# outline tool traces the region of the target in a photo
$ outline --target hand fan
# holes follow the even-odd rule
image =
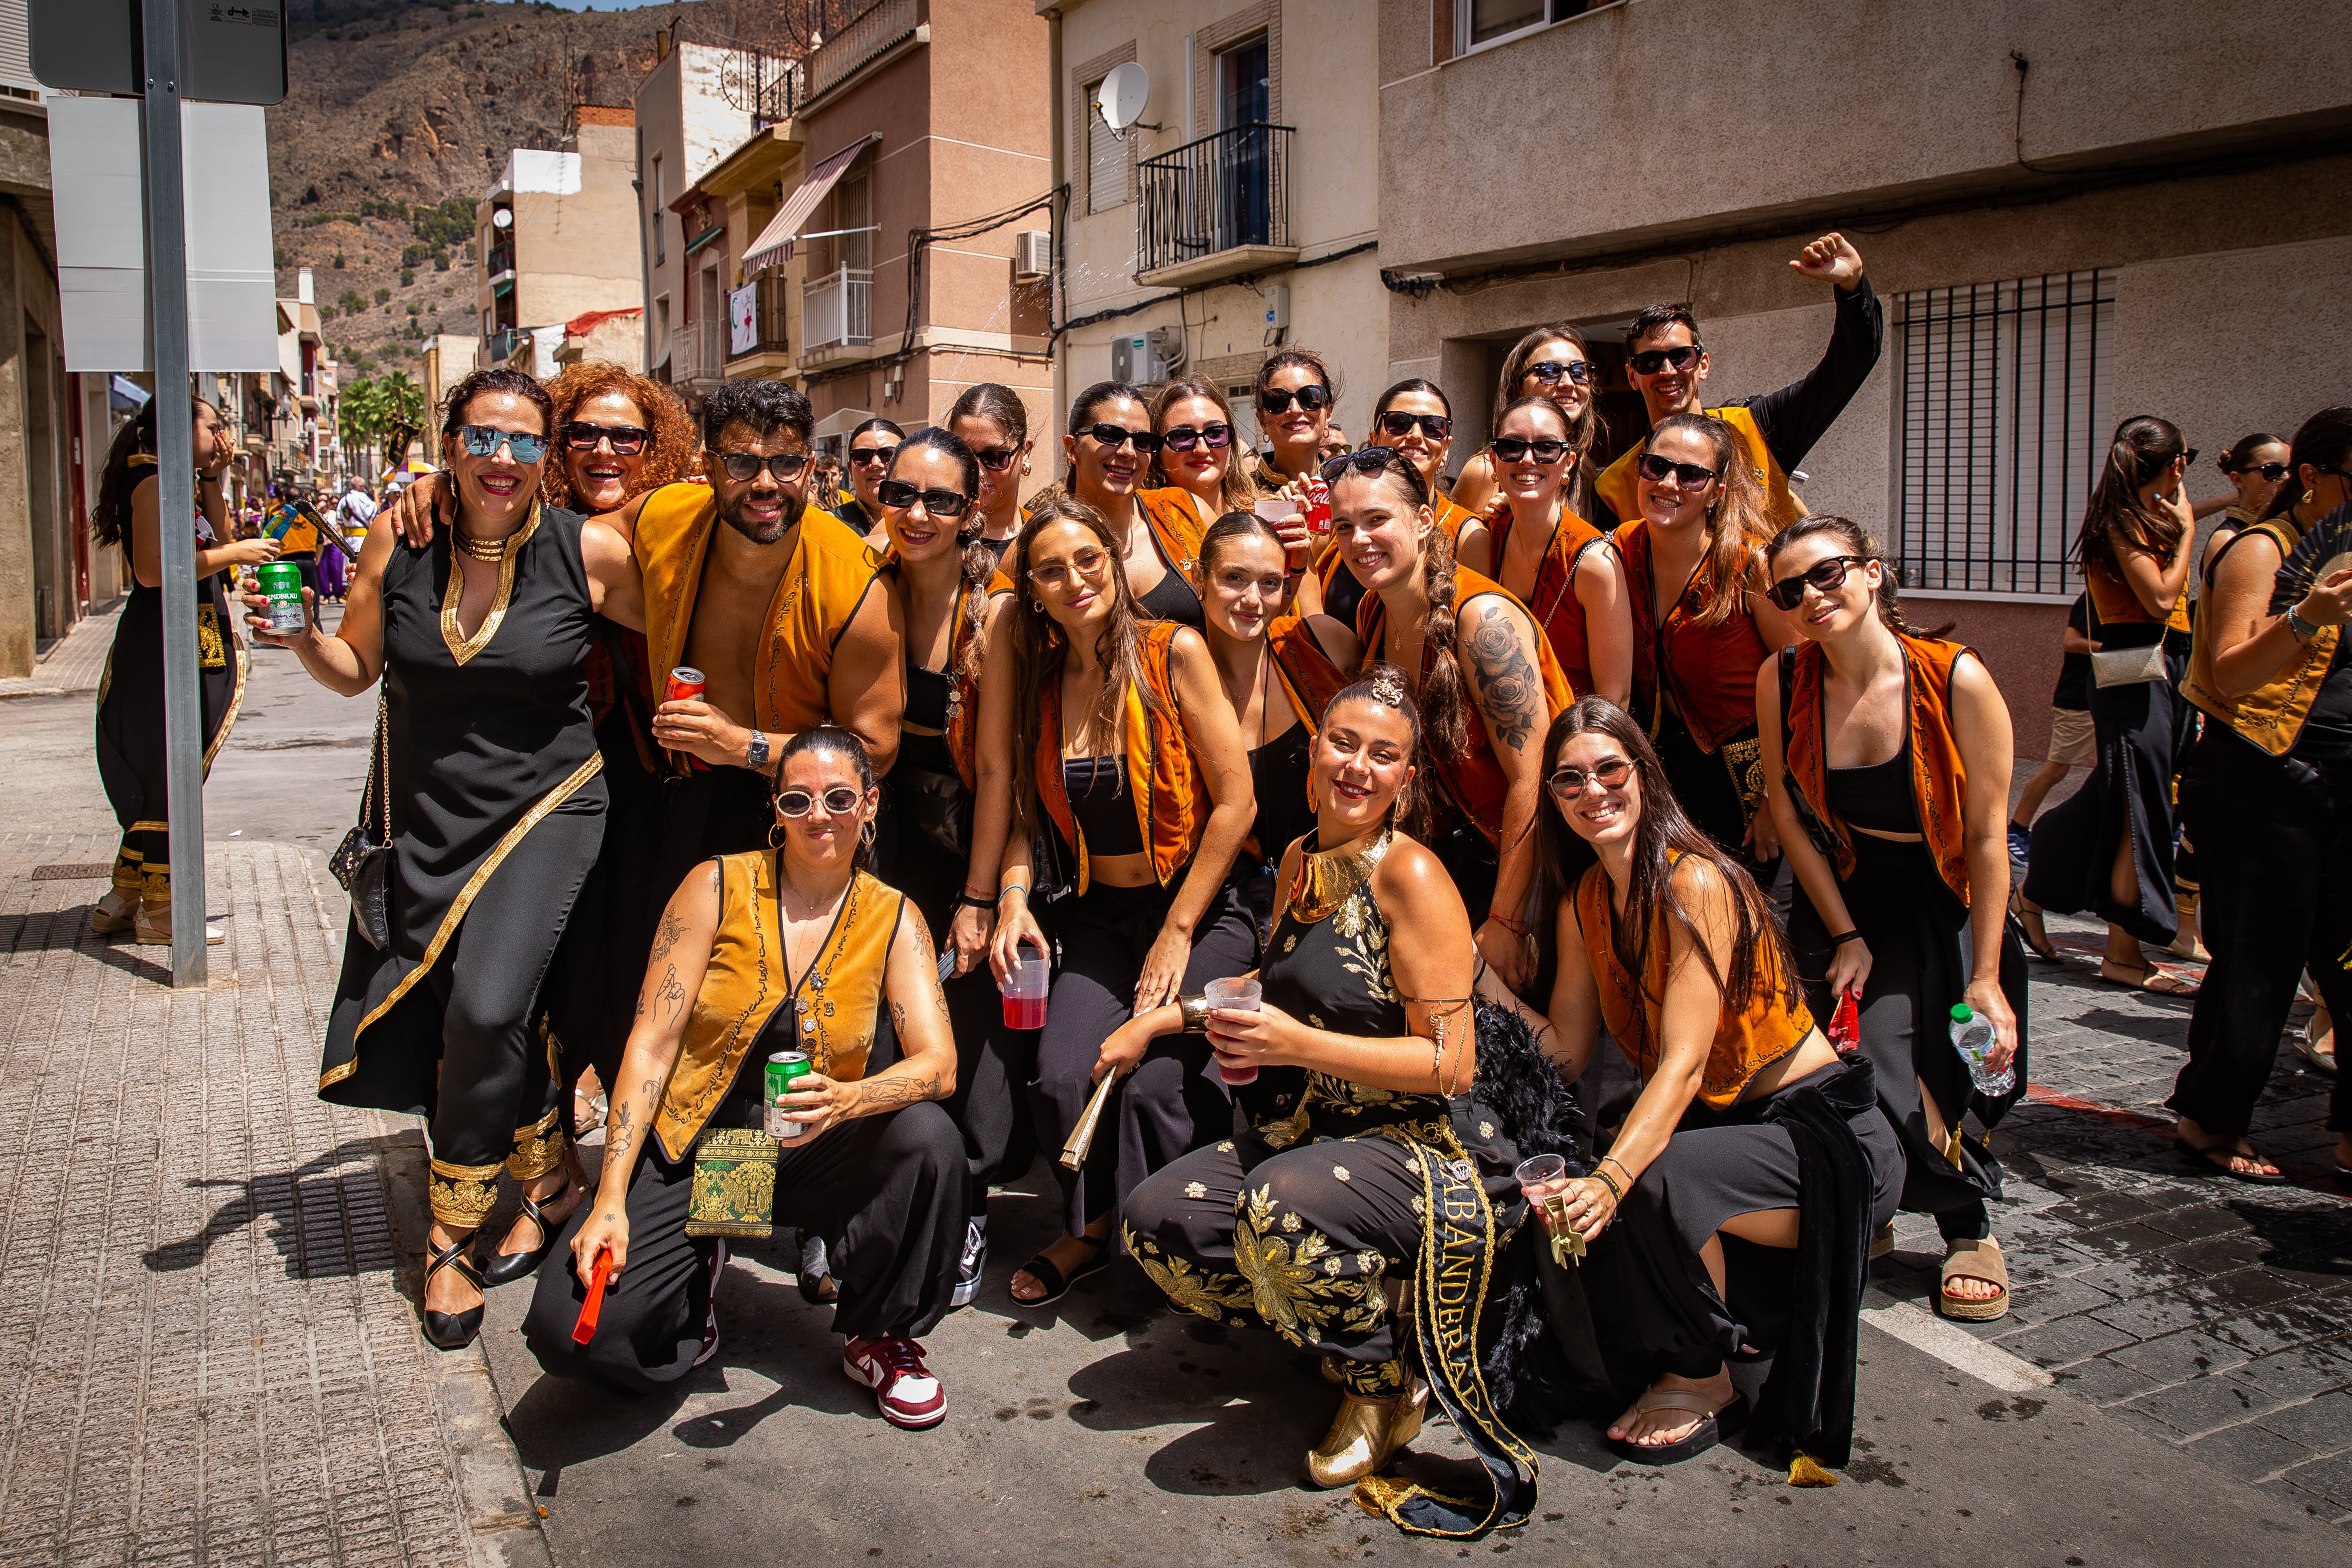
[[[2308,530],[2280,567],[2267,613],[2277,616],[2297,605],[2315,586],[2336,574],[2352,568],[2352,506],[2339,507]]]

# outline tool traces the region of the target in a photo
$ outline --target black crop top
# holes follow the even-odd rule
[[[902,721],[935,731],[945,731],[948,720],[948,705],[955,685],[950,676],[922,666],[911,659],[906,661],[907,695]]]
[[[1825,770],[1824,792],[1828,807],[1854,827],[1889,834],[1915,834],[1920,832],[1914,796],[1910,751],[1907,740],[1903,750],[1886,763],[1870,766]]]
[[[1065,758],[1062,764],[1065,788],[1076,823],[1086,840],[1090,857],[1139,854],[1144,849],[1139,825],[1125,786],[1126,758],[1117,754],[1085,758]]]
[[[1184,577],[1170,567],[1150,592],[1138,597],[1137,604],[1141,611],[1157,618],[1201,629],[1204,624],[1204,613],[1202,602]]]

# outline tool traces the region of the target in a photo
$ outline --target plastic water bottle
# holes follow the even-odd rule
[[[1987,1070],[1986,1057],[1996,1042],[1994,1025],[1964,1002],[1951,1007],[1950,1038],[1964,1060],[1976,1089],[1988,1098],[1998,1099],[2009,1093],[2016,1082],[2013,1065],[1995,1076]]]

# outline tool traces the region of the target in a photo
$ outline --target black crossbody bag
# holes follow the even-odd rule
[[[387,699],[380,694],[379,715],[368,780],[364,787],[358,822],[347,834],[329,861],[331,873],[350,896],[353,923],[369,942],[380,951],[390,949],[389,895],[393,848],[388,789]],[[370,837],[371,816],[380,822],[380,837]],[[372,798],[377,809],[369,810]]]

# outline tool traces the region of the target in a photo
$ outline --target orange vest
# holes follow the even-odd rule
[[[1484,722],[1474,710],[1466,719],[1467,748],[1460,757],[1430,763],[1432,773],[1458,811],[1492,844],[1499,846],[1508,781],[1486,735]],[[1547,638],[1538,632],[1535,647],[1546,707],[1542,728],[1574,701],[1575,693]],[[1360,672],[1369,670],[1381,657],[1386,605],[1377,594],[1367,593],[1358,609],[1358,631],[1364,653]],[[1456,566],[1454,611],[1458,623],[1466,617],[1473,600],[1494,594],[1525,611],[1517,598],[1492,579]],[[1429,674],[1436,654],[1424,638],[1415,693]],[[1465,656],[1462,661],[1465,701],[1475,705],[1475,679]]]
[[[2116,568],[2102,560],[2086,572],[2086,584],[2099,621],[2111,625],[2157,624],[2158,618],[2147,612],[2128,583]],[[2168,631],[2190,633],[2188,584],[2185,579],[2179,595],[2163,624]],[[2180,548],[2194,548],[2193,541],[2184,540]],[[2100,641],[2093,633],[2094,643]]]
[[[1897,635],[1905,656],[1913,796],[1918,825],[1943,881],[1965,907],[1971,898],[1962,829],[1967,771],[1952,722],[1951,683],[1958,657],[1973,651],[1956,642]],[[1830,858],[1841,880],[1853,875],[1856,859],[1848,826],[1826,805],[1826,753],[1822,731],[1824,653],[1819,643],[1802,642],[1794,650],[1785,742],[1786,769],[1790,786],[1836,842]]]
[[[1738,610],[1716,626],[1696,624],[1709,589],[1705,561],[1661,625],[1654,624],[1654,588],[1649,530],[1645,520],[1622,524],[1610,538],[1625,571],[1633,637],[1633,706],[1635,717],[1654,738],[1663,713],[1662,685],[1685,720],[1702,752],[1712,754],[1723,742],[1755,728],[1755,673],[1769,654],[1750,616]]]
[[[1268,648],[1285,696],[1310,731],[1318,729],[1321,719],[1332,698],[1353,679],[1330,660],[1303,617],[1293,611],[1278,618],[1268,630]]]
[[[1771,452],[1749,408],[1735,405],[1702,411],[1728,426],[1757,481],[1767,492],[1767,513],[1776,531],[1810,513],[1790,488],[1787,477]],[[1641,518],[1637,484],[1641,443],[1619,456],[1596,480],[1595,491],[1619,520],[1629,523]]]
[[[1600,531],[1565,506],[1539,564],[1528,605],[1575,690],[1589,692],[1594,689],[1583,606],[1574,592],[1574,574],[1586,552],[1605,541]],[[1499,518],[1488,523],[1494,544],[1494,564],[1499,576],[1514,521],[1507,508]]]
[[[1611,882],[1604,869],[1597,865],[1589,868],[1576,888],[1576,913],[1589,964],[1596,983],[1604,1026],[1646,1085],[1659,1064],[1663,1048],[1657,1035],[1664,998],[1669,942],[1665,911],[1661,909],[1647,936],[1639,985],[1621,963],[1613,939],[1615,915]],[[1802,1000],[1782,1005],[1788,981],[1767,943],[1760,952],[1756,1000],[1741,1014],[1720,1011],[1697,1099],[1717,1111],[1730,1110],[1757,1073],[1799,1047],[1812,1032],[1815,1022]]]
[[[769,629],[754,654],[754,713],[746,721],[761,730],[789,732],[809,728],[831,719],[829,679],[834,652],[874,584],[882,558],[832,513],[809,506],[795,527],[793,552],[769,606]],[[719,524],[717,497],[708,487],[681,482],[661,487],[645,499],[634,537],[634,552],[643,576],[650,668],[658,679],[683,660],[711,537]]]
[[[735,1079],[743,1058],[774,1012],[793,994],[778,907],[778,850],[757,850],[719,858],[720,910],[708,965],[685,1027],[678,1053],[655,1118],[655,1131],[668,1160],[681,1160]],[[878,1025],[888,952],[898,929],[904,896],[862,870],[855,875],[831,932],[801,983],[800,1030],[789,1047],[807,1052],[818,1072],[840,1082],[863,1079]]]
[[[2198,625],[2188,672],[2179,687],[2184,697],[2270,756],[2282,756],[2293,749],[2330,668],[2344,628],[2339,626],[2326,626],[2268,681],[2255,690],[2233,699],[2221,696],[2212,673],[2213,637],[2210,625],[2212,574],[2221,557],[2239,542],[2231,539],[2206,568],[2207,590],[2199,599]],[[2271,538],[2284,558],[2293,552],[2304,531],[2290,511],[2240,530],[2240,537],[2258,531]]]
[[[1197,580],[1199,550],[1206,530],[1189,493],[1176,487],[1138,489],[1134,496],[1139,511],[1169,568],[1191,582]]]
[[[1171,884],[1193,858],[1213,802],[1179,718],[1180,705],[1170,671],[1171,650],[1179,627],[1175,623],[1147,621],[1138,623],[1139,661],[1157,706],[1133,687],[1127,691],[1124,752],[1129,794],[1155,879],[1161,887]],[[1044,683],[1035,752],[1036,785],[1046,814],[1078,857],[1076,891],[1082,896],[1091,885],[1089,854],[1066,794],[1062,766],[1061,682],[1057,670]]]

